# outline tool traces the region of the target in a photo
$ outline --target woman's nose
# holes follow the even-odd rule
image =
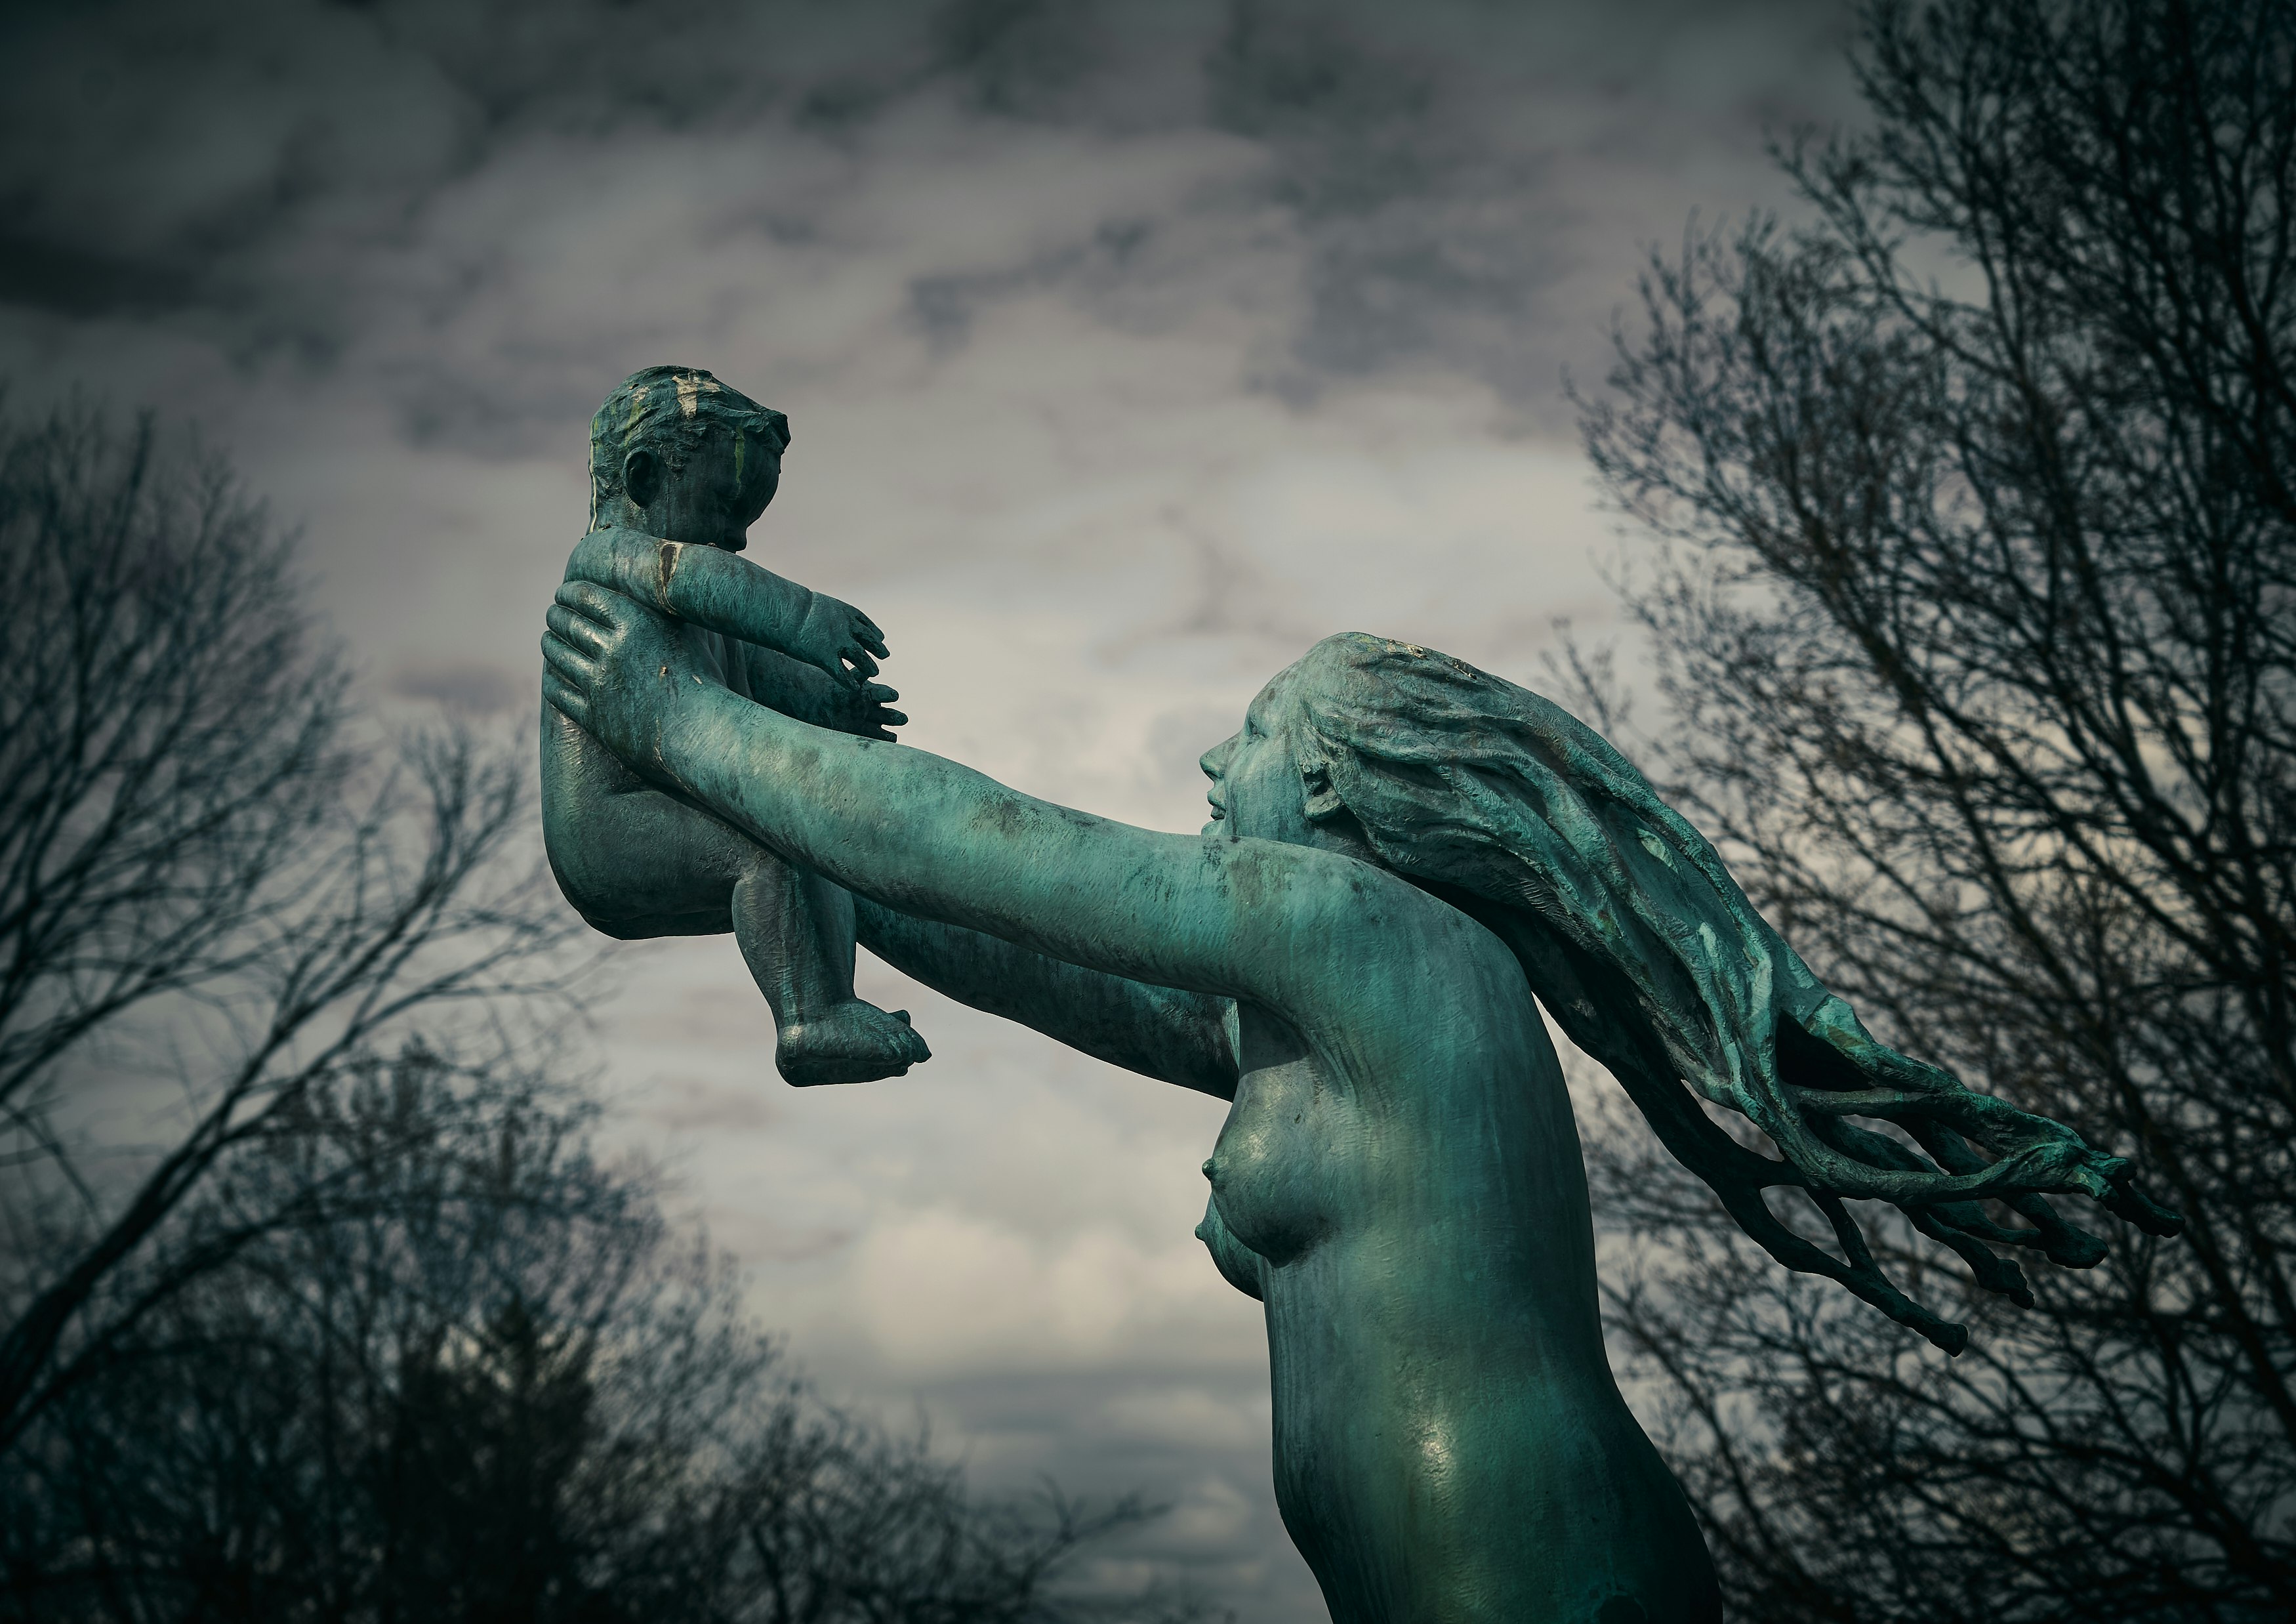
[[[1234,738],[1231,736],[1206,751],[1199,759],[1199,768],[1209,777],[1216,780],[1221,775],[1234,743]]]

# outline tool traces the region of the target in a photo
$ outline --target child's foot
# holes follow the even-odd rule
[[[857,998],[833,1005],[817,1017],[780,1029],[775,1058],[779,1072],[790,1085],[800,1087],[866,1081],[903,1074],[913,1065],[931,1057],[926,1043],[912,1027],[906,1011],[887,1012]]]

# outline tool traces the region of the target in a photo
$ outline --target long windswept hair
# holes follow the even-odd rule
[[[1982,1286],[2030,1307],[2024,1274],[1995,1247],[2033,1248],[2061,1265],[2088,1267],[2103,1256],[2103,1243],[2060,1217],[2043,1197],[2077,1192],[2150,1234],[2177,1234],[2183,1220],[2136,1187],[2128,1161],[2091,1149],[2072,1128],[1964,1087],[1951,1073],[1881,1045],[1757,913],[1713,849],[1611,744],[1547,699],[1434,651],[1353,632],[1324,639],[1301,661],[1300,765],[1328,785],[1386,866],[1463,907],[1513,948],[1539,999],[1570,1039],[1615,1075],[1670,1152],[1712,1186],[1735,1221],[1787,1267],[1829,1276],[1951,1353],[1966,1346],[1968,1333],[1906,1296],[1882,1272],[1844,1199],[1889,1202],[1921,1232],[1959,1253]],[[1832,1223],[1841,1259],[1795,1234],[1766,1208],[1762,1190],[1801,1187]],[[1744,1115],[1775,1144],[1783,1161],[1741,1146],[1707,1115],[1685,1087]],[[1921,1148],[1855,1125],[1852,1117],[1891,1122]],[[2024,1223],[1996,1224],[1979,1202],[1999,1200]]]

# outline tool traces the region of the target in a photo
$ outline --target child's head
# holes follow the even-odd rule
[[[634,373],[610,396],[590,425],[591,529],[619,521],[626,503],[641,513],[660,513],[667,505],[709,534],[670,537],[740,549],[747,526],[761,513],[777,489],[782,454],[791,440],[786,417],[724,386],[705,370],[657,365]]]

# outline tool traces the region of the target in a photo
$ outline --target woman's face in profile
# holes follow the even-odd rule
[[[1291,738],[1291,722],[1297,705],[1293,696],[1298,667],[1278,673],[1251,702],[1242,728],[1200,758],[1200,767],[1211,782],[1207,796],[1213,816],[1201,833],[1312,844],[1312,825],[1305,815],[1303,784]]]

